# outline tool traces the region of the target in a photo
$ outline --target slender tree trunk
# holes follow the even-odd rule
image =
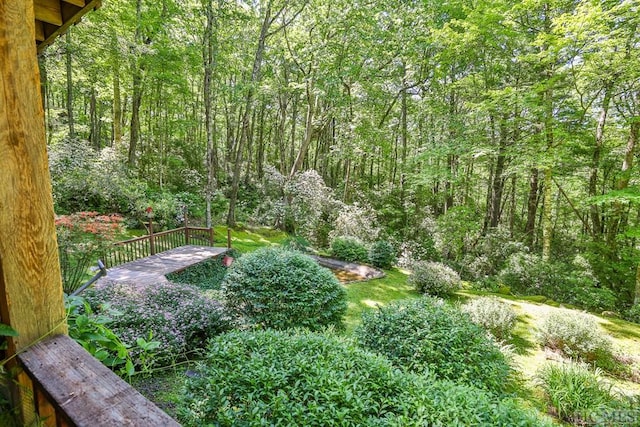
[[[623,161],[621,169],[621,176],[616,185],[616,190],[623,190],[627,188],[630,180],[631,171],[633,167],[633,161],[640,131],[640,118],[634,118],[631,124]],[[624,209],[624,204],[620,201],[615,201],[612,207],[612,211],[607,228],[607,244],[610,249],[611,253],[616,253],[617,248],[616,239],[619,231]]]
[[[262,63],[262,59],[264,51],[269,28],[271,22],[271,0],[266,5],[265,15],[262,24],[254,59],[251,78],[245,99],[244,111],[242,120],[240,137],[237,145],[231,190],[229,198],[229,208],[227,218],[227,224],[230,228],[235,226],[235,211],[239,186],[244,147],[247,141],[248,137],[254,92],[254,85],[259,81]]]
[[[66,85],[67,89],[66,100],[66,106],[69,132],[69,136],[71,139],[75,138],[74,114],[73,111],[73,80],[72,59],[71,50],[72,52],[70,29],[66,31],[65,42],[65,52],[66,74]]]
[[[123,114],[121,101],[120,74],[119,65],[114,66],[113,89],[113,141],[112,141],[114,148],[118,149],[122,141],[122,120]]]
[[[136,164],[136,155],[137,147],[140,137],[140,111],[142,100],[142,76],[140,60],[138,57],[133,60],[132,73],[132,105],[130,127],[130,137],[128,155],[128,164],[130,168],[135,168]],[[142,0],[137,0],[136,5],[136,25],[135,40],[138,45],[142,42],[141,15]]]
[[[506,162],[507,131],[504,120],[500,124],[500,132],[498,152],[493,176],[493,180],[491,188],[490,213],[489,228],[495,228],[499,225],[502,203],[502,197],[504,189],[505,179],[503,175]]]
[[[317,98],[313,92],[313,82],[308,80],[306,88],[307,112],[305,122],[305,130],[304,139],[289,175],[291,177],[293,177],[297,171],[301,170],[310,144],[311,144],[313,133],[313,122],[315,109],[317,108]]]
[[[604,91],[604,95],[595,133],[595,145],[593,153],[589,184],[589,196],[594,198],[598,193],[598,175],[603,143],[604,130],[612,95],[613,82],[608,82],[605,86]],[[590,214],[592,226],[592,230],[594,238],[599,239],[603,231],[601,220],[601,214],[600,210],[596,204],[591,204],[590,209]]]
[[[213,0],[205,0],[205,9],[206,21],[204,37],[203,62],[204,62],[204,95],[205,121],[207,148],[206,155],[207,178],[205,198],[206,200],[206,223],[207,227],[212,227],[212,222],[211,203],[214,191],[217,184],[217,174],[218,166],[217,149],[214,138],[214,114],[212,110],[213,100],[212,80],[216,63],[217,42],[214,38],[214,32],[217,32],[217,24],[216,17],[213,10]]]
[[[536,168],[532,168],[530,172],[529,185],[529,192],[527,202],[527,220],[524,232],[525,233],[528,246],[532,247],[534,243],[535,231],[535,225],[537,213],[539,189],[539,170]]]

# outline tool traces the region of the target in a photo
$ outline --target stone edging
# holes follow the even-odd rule
[[[313,255],[309,255],[314,259],[322,266],[332,269],[340,269],[363,277],[365,279],[354,281],[349,283],[365,281],[382,278],[386,275],[383,271],[374,267],[362,264],[347,262],[331,258],[324,257]]]

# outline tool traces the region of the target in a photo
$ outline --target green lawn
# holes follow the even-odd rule
[[[470,299],[488,295],[496,296],[511,305],[518,314],[518,320],[512,339],[507,343],[513,348],[515,365],[522,375],[525,397],[533,403],[538,400],[535,395],[535,372],[551,357],[536,342],[536,327],[552,311],[560,309],[557,302],[534,296],[522,298],[506,295],[474,291],[466,289],[457,293],[451,298],[451,302],[462,303]],[[346,334],[352,334],[361,320],[362,313],[401,299],[416,298],[420,296],[407,282],[408,272],[395,268],[386,272],[383,278],[344,285],[347,292],[348,308],[345,318]],[[136,380],[136,385],[153,400],[160,403],[167,412],[172,415],[172,405],[170,401],[177,391],[184,375],[186,369],[172,369],[161,375],[160,379],[155,375],[149,379]],[[614,319],[598,317],[598,321],[611,337],[615,347],[625,354],[635,356],[640,370],[640,325]],[[267,229],[232,230],[232,247],[242,252],[249,252],[268,245],[280,245],[286,238],[287,234]],[[640,393],[640,384],[613,378],[608,378],[617,389],[626,393]],[[219,246],[222,236],[226,236],[226,227],[215,227]],[[158,379],[163,385],[163,391],[155,390]]]

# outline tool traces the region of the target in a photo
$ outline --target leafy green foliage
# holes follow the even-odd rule
[[[582,360],[586,362],[597,362],[601,363],[611,359],[612,355],[612,346],[611,342],[591,315],[567,310],[552,312],[540,326],[539,335],[540,342],[543,346],[553,349],[558,350],[568,357]]]
[[[101,315],[94,313],[88,302],[84,298],[77,296],[70,296],[65,298],[65,304],[67,312],[67,320],[70,336],[98,360],[121,375],[131,375],[136,371],[131,355],[131,346],[124,343],[117,334],[109,326],[112,320],[110,316],[116,313],[106,308]]]
[[[363,347],[387,356],[395,364],[414,372],[432,372],[437,378],[450,380],[497,392],[503,391],[510,372],[509,365],[498,347],[488,339],[482,329],[476,325],[462,312],[438,299],[426,297],[420,299],[394,303],[375,311],[364,313],[361,326],[356,329],[357,340]]]
[[[223,263],[224,256],[209,259],[194,265],[190,266],[184,270],[165,275],[170,282],[188,284],[203,290],[220,290],[222,282],[227,272],[227,268]],[[225,254],[235,259],[240,258],[240,253],[234,250],[230,250]]]
[[[537,375],[547,401],[553,410],[553,414],[563,420],[578,425],[594,419],[612,406],[614,399],[611,394],[611,386],[602,379],[599,370],[593,372],[585,366],[573,363],[565,364],[546,364],[539,371]]]
[[[331,244],[331,255],[335,258],[349,262],[359,262],[366,263],[369,258],[368,251],[365,245],[355,238],[349,237],[336,237]]]
[[[517,320],[517,315],[514,309],[508,304],[495,297],[479,297],[462,306],[462,310],[469,315],[470,319],[475,323],[491,333],[496,338],[500,340],[504,340],[510,337]]]
[[[625,312],[624,316],[626,320],[640,324],[640,304],[635,304],[635,305]]]
[[[581,262],[575,262],[571,264],[560,262],[544,262],[538,255],[523,253],[516,253],[510,257],[505,267],[500,273],[499,280],[510,288],[515,294],[534,295],[544,295],[557,301],[573,304],[586,309],[600,312],[605,310],[609,311],[616,310],[617,304],[616,295],[609,289],[596,286],[596,280],[588,266]]]
[[[444,296],[452,294],[461,287],[461,280],[459,274],[443,263],[419,261],[412,264],[412,272],[407,281],[414,286],[418,292],[434,296]]]
[[[396,252],[392,244],[387,241],[382,240],[378,240],[372,244],[369,250],[369,262],[376,267],[386,269],[390,269],[396,261]]]
[[[542,426],[548,424],[522,409],[510,400],[500,401],[484,391],[395,369],[386,359],[359,348],[351,341],[332,335],[321,335],[306,331],[290,332],[268,330],[249,332],[232,332],[218,337],[211,342],[206,359],[197,365],[197,375],[187,379],[182,394],[177,400],[179,419],[184,426],[218,425],[222,426],[299,425],[319,426],[334,425],[393,426],[458,425],[499,426]]]
[[[87,299],[97,314],[117,310],[111,313],[110,327],[126,345],[134,347],[140,338],[161,342],[155,350],[155,362],[160,364],[173,361],[203,347],[209,338],[229,329],[230,323],[220,304],[206,297],[197,289],[189,285],[170,283],[161,283],[145,286],[126,283],[115,283],[87,291]],[[139,364],[142,352],[134,348],[131,352],[135,362]]]
[[[347,308],[345,291],[331,271],[322,267],[313,259],[303,254],[278,248],[264,248],[243,256],[232,265],[222,285],[226,305],[229,311],[253,324],[273,328],[282,329],[301,326],[316,330],[330,325],[342,327],[342,320]]]

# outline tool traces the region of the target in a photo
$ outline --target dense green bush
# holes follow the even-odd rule
[[[204,346],[207,340],[213,336],[230,328],[230,323],[220,304],[206,297],[197,289],[189,285],[170,283],[161,283],[145,286],[127,283],[113,283],[87,291],[86,297],[97,314],[112,309],[119,311],[118,316],[111,312],[111,321],[108,325],[113,331],[127,345],[134,346],[139,338],[150,339],[160,342],[155,356],[158,363],[170,362]],[[134,349],[133,353],[134,359],[141,354]]]
[[[369,250],[369,262],[376,267],[384,269],[390,269],[396,261],[396,252],[392,244],[387,241],[380,240],[375,242],[374,242]]]
[[[437,296],[444,296],[452,294],[461,287],[461,280],[459,275],[454,270],[442,263],[436,262],[431,262],[417,261],[412,266],[412,272],[407,281],[417,289],[421,293]]]
[[[500,340],[504,340],[509,338],[517,320],[517,315],[514,309],[508,304],[494,297],[482,297],[473,300],[463,306],[462,310],[468,314],[473,322],[490,332],[496,338]]]
[[[368,250],[360,241],[350,237],[338,237],[333,240],[331,244],[331,255],[335,258],[349,262],[359,262],[366,263],[368,260]]]
[[[586,261],[571,264],[560,262],[544,262],[539,255],[523,253],[516,253],[510,257],[505,267],[499,274],[500,281],[511,288],[515,294],[532,295],[544,295],[557,301],[572,304],[591,311],[614,311],[617,307],[617,298],[614,292],[607,288],[597,286],[597,282]]]
[[[636,304],[633,306],[628,310],[624,313],[624,317],[626,320],[640,324],[640,304]]]
[[[211,341],[207,358],[196,367],[197,374],[185,380],[185,385],[177,401],[178,420],[185,426],[219,425],[225,426],[428,426],[544,426],[549,424],[520,408],[511,400],[500,401],[489,393],[473,388],[397,370],[384,358],[359,348],[350,341],[333,335],[321,335],[304,331],[290,332],[268,330],[248,332],[231,332]]]
[[[315,260],[301,253],[277,248],[265,248],[243,256],[231,266],[222,285],[225,301],[230,312],[242,317],[251,324],[280,329],[300,326],[315,330],[330,325],[341,327],[342,319],[347,307],[346,292],[331,271],[320,266]]]
[[[427,297],[415,300],[399,302],[364,314],[362,322],[356,332],[359,343],[363,346],[386,356],[397,365],[415,372],[432,372],[437,378],[446,379],[494,391],[502,391],[510,372],[510,368],[504,356],[496,345],[488,339],[483,330],[472,322],[466,314],[438,299]]]
[[[539,334],[540,343],[544,346],[553,349],[558,350],[568,357],[582,360],[586,362],[604,362],[604,359],[611,359],[612,349],[612,343],[600,328],[593,316],[583,313],[567,310],[556,310],[547,317],[540,327]]]
[[[566,364],[546,364],[537,373],[538,379],[547,401],[555,416],[565,421],[578,425],[582,425],[599,417],[614,404],[614,399],[611,394],[611,386],[602,379],[597,369],[594,373],[585,366],[572,363]]]

